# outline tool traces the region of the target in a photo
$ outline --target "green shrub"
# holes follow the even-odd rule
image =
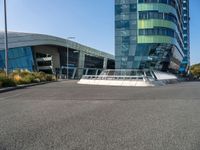
[[[21,71],[19,74],[22,78],[32,75],[31,72],[27,71]]]
[[[5,87],[11,87],[16,86],[16,83],[14,82],[15,81],[9,78],[1,78],[0,81],[2,85],[0,86]]]
[[[3,87],[3,81],[5,78],[5,76],[0,75],[0,88]]]
[[[19,81],[14,81],[18,84],[29,84],[34,82],[35,77],[31,74],[26,74],[26,75],[22,77]]]
[[[39,83],[40,81],[40,79],[39,78],[35,78],[33,81],[33,83]]]
[[[14,71],[10,73],[9,76],[11,78],[12,78],[16,75],[19,75],[20,74],[20,70],[18,69],[16,70],[12,70]]]
[[[50,74],[46,74],[43,72],[30,72],[27,70],[22,70],[16,69],[18,70],[14,70],[11,74],[10,72],[8,79],[4,71],[0,71],[0,87],[7,87],[14,86],[22,84],[39,83],[39,82],[48,81],[55,81],[56,79],[56,77],[55,76]]]
[[[5,76],[0,76],[0,81],[3,82],[3,80],[7,79],[6,78]]]
[[[16,86],[15,82],[11,79],[6,77],[6,75],[4,71],[0,71],[0,87],[7,87]]]
[[[14,77],[20,74],[20,70],[14,70],[13,72],[9,74],[9,78],[15,79],[14,78]]]
[[[200,77],[200,63],[198,64],[192,65],[190,68],[190,72],[191,72],[193,76]]]
[[[2,88],[2,81],[0,81],[0,88]]]
[[[21,84],[29,84],[34,82],[35,76],[30,72],[26,70],[15,70],[8,76],[14,80],[16,84],[20,85]]]
[[[6,77],[6,75],[5,71],[0,71],[0,77]]]
[[[48,74],[47,76],[46,74],[46,81],[55,81],[56,79],[54,75],[52,75]]]
[[[46,79],[47,75],[43,72],[34,72],[32,73],[33,75],[36,79],[40,79],[40,81],[46,81]]]

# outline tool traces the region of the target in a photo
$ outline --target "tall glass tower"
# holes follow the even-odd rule
[[[188,71],[190,64],[190,21],[189,6],[189,0],[183,0],[183,17],[182,15],[183,19],[183,30],[184,46],[184,51],[183,49],[184,55],[185,55],[181,65],[180,68],[180,72],[182,73],[186,73]]]
[[[189,0],[115,0],[115,45],[116,69],[146,69],[144,68],[166,71],[178,72],[180,68],[181,63],[186,55],[185,51],[186,49],[184,44],[185,36],[187,34],[187,41],[189,44],[189,19],[187,21],[187,27],[184,27],[184,9],[186,9],[188,17],[189,17]],[[187,54],[187,60],[189,63],[189,53]],[[187,8],[184,7],[186,2]],[[187,31],[183,30],[187,28]],[[187,50],[189,52],[189,51],[188,47]]]

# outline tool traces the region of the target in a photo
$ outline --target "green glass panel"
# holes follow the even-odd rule
[[[172,13],[176,15],[176,16],[178,19],[176,10],[175,8],[171,6],[166,4],[155,3],[151,3],[145,4],[145,3],[143,4],[138,4],[138,11],[149,11],[156,10],[160,12],[168,13]]]
[[[165,20],[154,19],[151,19],[147,20],[139,20],[138,23],[138,29],[155,28],[153,27],[164,27],[173,29],[178,32],[176,24],[175,24],[172,22]]]
[[[165,36],[138,36],[137,40],[138,44],[147,43],[164,43],[177,45],[176,46],[180,51],[181,49],[176,39],[171,37]]]

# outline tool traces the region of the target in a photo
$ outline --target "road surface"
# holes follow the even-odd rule
[[[99,86],[77,85],[75,81],[61,81],[63,82],[52,83],[13,91],[0,94],[0,150],[200,150],[200,82],[188,82],[175,84],[159,87],[141,88],[137,87],[117,87]]]

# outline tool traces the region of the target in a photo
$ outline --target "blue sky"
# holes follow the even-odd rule
[[[106,52],[114,54],[114,0],[7,0],[8,6],[8,29],[12,31],[32,32],[37,33],[41,33],[48,34],[65,38],[73,36],[77,38],[73,41],[75,41]],[[191,62],[192,64],[200,62],[200,21],[199,13],[200,0],[190,0],[191,8]],[[3,0],[0,0],[0,30],[4,30],[3,17]]]

